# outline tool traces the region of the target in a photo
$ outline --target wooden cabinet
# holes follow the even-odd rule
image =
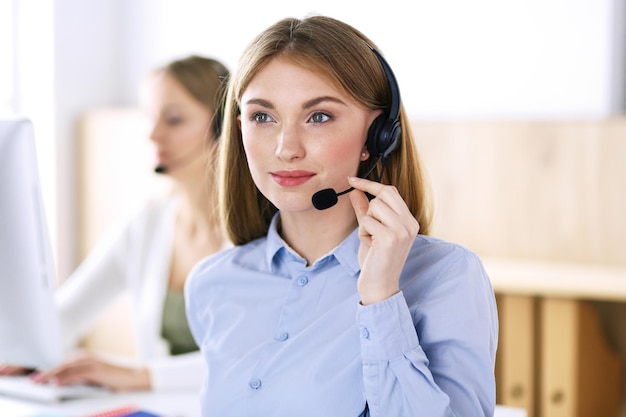
[[[497,296],[500,330],[496,369],[497,387],[497,403],[513,406],[525,409],[528,417],[535,417],[534,411],[538,403],[537,398],[535,379],[537,374],[537,359],[536,310],[536,301],[534,297],[502,294]]]
[[[500,335],[497,368],[498,403],[527,409],[528,417],[617,417],[620,408],[623,379],[623,363],[608,343],[596,311],[588,299],[592,295],[594,299],[626,300],[626,268],[597,268],[581,265],[513,262],[509,261],[487,260],[486,265],[497,294],[500,324]],[[523,275],[532,271],[532,275]]]
[[[541,372],[539,376],[540,396],[540,415],[547,417],[616,417],[619,409],[620,401],[622,368],[619,359],[607,344],[601,330],[596,313],[590,305],[583,301],[567,299],[546,298],[540,300],[540,353],[539,360]]]

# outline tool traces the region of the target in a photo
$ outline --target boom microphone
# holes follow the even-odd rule
[[[190,163],[198,157],[203,155],[204,143],[200,144],[200,149],[193,149],[193,151],[178,158],[177,158],[166,164],[159,164],[154,168],[154,172],[158,174],[165,174],[169,172],[173,169],[177,169]]]
[[[338,201],[338,197],[347,193],[355,189],[351,187],[337,194],[334,189],[330,188],[324,189],[317,192],[312,196],[312,203],[315,208],[319,210],[324,210],[329,208],[335,205]],[[361,178],[365,178],[371,173],[383,156],[380,155],[375,162]]]

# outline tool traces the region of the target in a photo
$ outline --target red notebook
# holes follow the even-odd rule
[[[84,416],[85,417],[162,417],[158,415],[147,411],[138,409],[136,406],[126,406],[118,408],[109,410],[95,413]]]

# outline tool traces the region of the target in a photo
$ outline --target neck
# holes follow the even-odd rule
[[[355,214],[349,199],[345,199],[335,206],[323,211],[313,209],[305,213],[280,213],[280,225],[279,232],[288,245],[307,261],[307,265],[310,265],[340,244],[358,225]]]
[[[177,182],[177,191],[181,196],[181,204],[179,214],[181,220],[192,229],[199,231],[206,230],[214,230],[219,224],[219,220],[215,208],[215,192],[214,185],[212,180],[198,181],[196,176],[196,180],[191,179],[186,181],[182,180]],[[202,178],[205,178],[204,173]]]

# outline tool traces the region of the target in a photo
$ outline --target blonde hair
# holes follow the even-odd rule
[[[213,112],[212,135],[215,139],[220,135],[222,126],[223,110],[227,87],[227,84],[230,73],[226,66],[220,62],[214,59],[195,55],[191,55],[187,57],[173,61],[158,70],[167,73],[179,82],[196,100],[207,108]]]
[[[338,88],[346,92],[365,108],[374,110],[390,108],[391,98],[388,82],[380,62],[371,49],[376,46],[359,31],[347,24],[332,18],[323,16],[311,16],[304,19],[288,18],[279,21],[262,32],[248,45],[241,58],[229,86],[225,107],[224,132],[219,156],[218,185],[218,196],[222,220],[229,238],[236,244],[243,244],[266,235],[272,217],[278,209],[256,188],[247,166],[241,133],[237,120],[241,97],[254,76],[272,59],[279,56],[323,75]],[[388,158],[382,182],[396,187],[420,225],[420,233],[429,234],[431,219],[431,210],[426,181],[403,106],[400,107],[400,119],[402,134],[399,146]],[[361,165],[359,173],[363,173],[367,166],[367,162]]]

